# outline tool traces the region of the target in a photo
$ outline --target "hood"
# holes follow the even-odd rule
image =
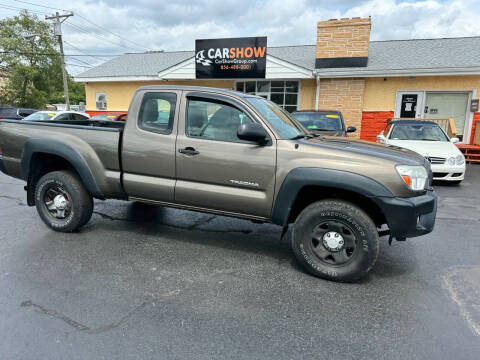
[[[327,136],[334,136],[341,137],[345,136],[345,131],[343,130],[310,130],[310,132],[316,135]]]
[[[379,144],[360,140],[348,140],[345,138],[333,137],[323,136],[325,137],[300,140],[302,143],[320,147],[325,147],[330,149],[353,153],[390,160],[399,164],[412,165],[425,165],[428,161],[422,156],[414,152],[407,149],[395,146]]]
[[[417,153],[425,157],[441,157],[446,158],[456,156],[461,153],[460,151],[453,143],[444,141],[430,141],[408,140],[388,140],[389,144],[408,149]]]

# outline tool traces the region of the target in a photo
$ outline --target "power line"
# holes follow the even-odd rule
[[[70,10],[61,9],[47,6],[33,3],[21,0],[15,0],[13,1],[27,4],[44,8],[55,10],[65,11],[69,11]]]
[[[109,39],[104,35],[100,34],[93,34],[88,30],[76,24],[68,22],[64,22],[69,26],[88,35],[92,36],[102,41],[108,42],[116,46],[123,48],[127,50],[133,50],[138,51],[139,48],[149,49],[142,46],[136,45],[137,50],[130,46],[128,47],[114,42]],[[25,8],[22,8],[0,3],[0,8],[4,8],[9,10],[16,11],[20,10],[42,15],[48,15],[48,13],[40,11],[33,10]],[[24,1],[18,1],[20,2],[33,5],[34,6],[49,8],[54,9],[58,8],[49,7],[28,2]],[[118,35],[110,31],[108,31],[112,34],[126,41],[133,42],[127,39],[124,39]],[[87,20],[87,21],[96,26],[102,28],[98,25],[93,23],[87,19],[82,16],[78,15],[80,17]],[[65,11],[67,10],[57,9],[60,10]]]
[[[92,55],[90,55],[85,52],[81,49],[68,42],[64,40],[64,43],[82,53],[93,58],[99,59],[100,60],[105,61],[105,59],[101,59],[103,58],[98,56]]]
[[[135,45],[136,48],[141,49],[150,50],[150,49],[144,46],[140,45],[135,42],[125,38],[115,33],[110,30],[103,27],[93,22],[87,18],[77,13],[76,15],[92,25],[97,27],[105,32],[107,32],[121,39],[134,45]],[[57,10],[67,11],[69,10],[60,9],[43,5],[37,4],[30,2],[22,0],[14,0],[14,1],[31,5],[39,7]]]
[[[127,50],[132,50],[132,47],[128,47],[120,44],[118,44],[110,40],[104,36],[100,34],[96,34],[92,33],[86,29],[81,27],[68,21],[64,23],[69,26],[90,36],[92,36],[102,41],[105,41],[110,43],[116,46],[121,47]]]
[[[4,54],[25,55],[34,55],[55,56],[60,56],[60,54],[58,53],[51,53],[31,52],[27,52],[7,51],[0,51],[0,54]],[[93,55],[85,54],[65,54],[65,56],[72,57],[78,57],[91,56]],[[109,57],[115,57],[123,55],[124,54],[117,54],[111,55],[113,54],[108,54],[102,55],[96,54],[96,56]]]
[[[83,64],[88,65],[92,67],[95,66],[91,64],[82,60],[78,59],[74,57],[71,57],[68,59],[73,60],[74,60]]]
[[[0,7],[8,10],[15,11],[26,11],[31,13],[43,15],[47,14],[47,13],[28,9],[22,8],[17,7],[0,3]]]
[[[92,66],[80,65],[68,63],[64,63],[68,66],[73,66],[85,68],[93,68]]]

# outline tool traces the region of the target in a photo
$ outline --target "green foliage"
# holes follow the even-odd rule
[[[0,67],[5,69],[7,76],[7,81],[5,85],[0,91],[0,104],[36,108],[42,109],[47,103],[64,103],[60,53],[57,49],[57,40],[49,23],[41,20],[36,16],[27,12],[23,12],[18,15],[0,21]],[[73,82],[69,75],[70,102],[74,104],[85,100],[84,85]]]

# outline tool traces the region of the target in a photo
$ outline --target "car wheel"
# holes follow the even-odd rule
[[[294,224],[292,234],[292,249],[298,261],[307,271],[315,276],[329,280],[341,282],[354,282],[365,276],[374,265],[379,254],[379,238],[377,228],[368,215],[362,210],[356,206],[343,200],[330,199],[316,202],[306,207],[299,215]]]
[[[37,211],[44,223],[55,231],[66,232],[71,232],[86,224],[90,220],[93,210],[93,200],[84,187],[78,176],[73,171],[54,171],[43,176],[37,183],[35,193],[35,200]]]

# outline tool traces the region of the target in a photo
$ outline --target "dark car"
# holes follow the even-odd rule
[[[346,133],[356,132],[356,128],[352,126],[346,127],[341,112],[329,110],[304,110],[302,111],[298,111],[292,112],[292,115],[307,129],[314,134],[337,136],[346,136]]]
[[[126,121],[126,119],[127,113],[113,114],[115,113],[105,113],[101,114],[97,114],[91,117],[91,120],[112,121]]]
[[[38,111],[39,110],[27,108],[9,107],[0,107],[0,119],[19,120],[20,120]]]

